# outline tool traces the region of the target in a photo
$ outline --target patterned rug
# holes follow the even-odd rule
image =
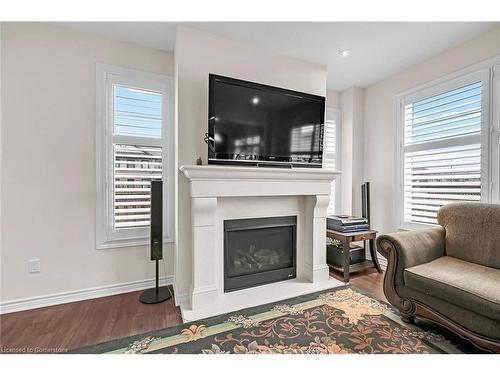
[[[473,346],[451,334],[433,325],[419,321],[416,325],[402,322],[396,310],[389,305],[370,297],[352,286],[346,286],[239,311],[162,330],[108,342],[84,348],[77,349],[72,353],[167,353],[238,354],[265,354],[269,353],[292,354],[398,353],[414,354],[479,352]]]

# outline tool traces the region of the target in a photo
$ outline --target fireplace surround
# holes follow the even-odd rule
[[[228,292],[284,280],[296,278],[296,237],[297,216],[287,216],[285,217],[270,217],[228,220],[224,220],[224,292]]]
[[[199,166],[183,165],[180,170],[187,183],[184,187],[189,189],[189,200],[185,202],[191,213],[189,220],[178,227],[179,235],[176,249],[175,292],[175,302],[179,305],[184,320],[194,320],[301,295],[342,285],[339,281],[329,277],[329,271],[326,261],[326,214],[331,188],[331,182],[340,172],[330,170],[301,168],[289,169],[205,165]],[[246,219],[296,216],[296,276],[283,281],[266,283],[242,289],[225,290],[224,273],[224,221]]]

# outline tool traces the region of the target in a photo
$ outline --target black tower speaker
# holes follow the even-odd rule
[[[369,182],[365,182],[361,187],[362,193],[362,217],[367,219],[369,224],[370,222],[370,184]]]
[[[163,257],[162,251],[163,235],[162,229],[163,227],[163,211],[162,196],[163,184],[162,180],[153,180],[151,183],[151,194],[150,223],[150,259],[155,261],[156,273],[156,287],[144,291],[139,298],[140,302],[147,304],[153,304],[162,302],[172,297],[168,286],[159,287],[159,262]]]
[[[151,216],[150,225],[150,252],[151,260],[155,261],[163,259],[162,252],[162,238],[163,234],[162,229],[163,225],[162,210],[162,189],[163,185],[161,180],[155,180],[151,182],[151,201],[150,218]]]

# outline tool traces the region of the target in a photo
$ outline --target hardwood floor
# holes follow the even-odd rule
[[[146,305],[139,302],[140,291],[118,295],[42,308],[1,315],[0,320],[0,350],[4,352],[12,348],[18,348],[22,350],[37,350],[41,352],[50,352],[56,350],[63,351],[164,328],[177,325],[182,322],[179,311],[172,299],[158,305]]]
[[[381,301],[388,303],[383,291],[383,285],[384,273],[378,273],[375,268],[371,268],[350,275],[350,284],[366,292],[375,298]],[[338,272],[330,270],[330,275],[335,278],[342,281],[343,280],[342,275]]]
[[[138,299],[141,291],[107,297],[0,315],[0,352],[9,352],[13,349],[21,352],[29,352],[33,351],[41,353],[59,352],[142,333],[178,325],[182,322],[179,309],[175,306],[173,299],[157,305],[145,305],[140,303]],[[382,290],[383,274],[379,274],[373,269],[351,275],[351,284],[369,293],[375,297],[385,301]],[[340,276],[332,272],[332,276],[340,279]]]

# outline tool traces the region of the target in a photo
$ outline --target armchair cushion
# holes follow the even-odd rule
[[[404,281],[406,286],[425,294],[448,302],[498,321],[500,321],[500,270],[468,262],[449,256],[444,256],[427,263],[407,268],[404,272]]]

